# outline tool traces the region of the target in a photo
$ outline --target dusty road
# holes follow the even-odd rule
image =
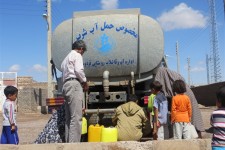
[[[33,143],[38,136],[40,132],[41,132],[51,116],[51,114],[33,114],[35,113],[30,114],[26,114],[18,113],[17,116],[18,132],[20,140],[20,144],[26,144]],[[210,124],[209,119],[212,112],[215,108],[215,107],[206,108],[204,107],[200,107],[204,123],[205,130],[211,127]],[[201,135],[203,135],[203,138],[211,138],[211,134],[206,132],[205,132]],[[2,131],[2,115],[0,115],[0,131]]]
[[[21,144],[26,144],[33,143],[35,139],[36,139],[38,135],[43,129],[45,125],[48,121],[51,116],[51,114],[45,114],[47,115],[41,114],[31,113],[27,114],[17,113],[17,120],[18,132],[20,143]],[[0,121],[1,128],[0,126],[0,131],[2,131],[2,114],[0,117],[1,123]]]

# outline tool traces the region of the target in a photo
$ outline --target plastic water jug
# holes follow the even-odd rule
[[[118,133],[117,128],[113,127],[107,127],[109,128],[104,128],[102,129],[101,138],[101,142],[116,142],[117,141]]]
[[[90,125],[88,128],[88,142],[100,142],[101,140],[101,136],[102,128],[103,130],[104,126],[99,126],[101,125],[97,124],[94,126],[95,125]]]
[[[87,121],[85,117],[82,117],[82,134],[86,134],[87,132]]]

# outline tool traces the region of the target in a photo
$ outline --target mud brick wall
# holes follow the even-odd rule
[[[42,89],[26,88],[22,88],[24,89],[19,89],[18,98],[18,112],[25,112],[27,113],[38,112],[37,107],[40,106],[44,106],[46,105],[47,91],[46,89]]]
[[[202,86],[194,87],[191,88],[199,104],[206,106],[215,106],[216,104],[216,93],[220,87],[225,86],[225,82],[218,82],[220,83],[216,83]]]
[[[17,86],[19,90],[18,96],[18,100],[17,105],[18,112],[29,112],[27,113],[35,112],[42,112],[42,106],[45,109],[46,104],[47,92],[47,82],[38,82],[34,81],[32,77],[26,76],[22,76],[24,77],[17,77]],[[38,110],[38,106],[40,106],[41,110]],[[43,110],[45,112],[46,110]]]

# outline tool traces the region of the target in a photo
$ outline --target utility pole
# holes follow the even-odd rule
[[[165,65],[165,67],[168,67],[168,63],[167,58],[168,60],[168,55],[164,55]]]
[[[207,75],[207,84],[210,84],[210,80],[209,71],[209,65],[210,57],[209,59],[208,54],[206,54],[206,61]]]
[[[176,49],[177,63],[177,73],[180,73],[180,66],[179,53],[178,44],[178,40],[176,43]]]
[[[224,20],[225,18],[225,0],[224,1]]]
[[[53,96],[53,87],[52,82],[53,84],[52,80],[53,81],[51,73],[51,65],[50,61],[52,57],[51,45],[52,33],[52,27],[51,10],[51,0],[47,0],[46,3],[47,1],[47,14],[43,14],[43,17],[46,19],[47,23],[47,27],[48,25],[47,30],[47,63],[48,79],[48,98],[54,97]]]
[[[191,86],[190,79],[190,57],[187,58],[188,68],[188,82],[189,88]]]

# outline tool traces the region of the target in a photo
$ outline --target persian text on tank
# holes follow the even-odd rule
[[[126,60],[124,59],[120,60],[114,59],[110,59],[112,60],[104,61],[100,61],[98,60],[93,62],[91,61],[84,62],[84,67],[97,67],[109,65],[122,65],[120,66],[125,65],[131,65],[135,63],[134,59],[130,59]]]

